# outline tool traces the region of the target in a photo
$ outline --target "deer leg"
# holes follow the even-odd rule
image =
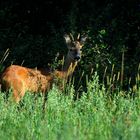
[[[13,90],[13,98],[16,103],[19,103],[20,99],[21,101],[20,94],[17,90]]]
[[[18,103],[19,103],[21,99],[25,94],[25,88],[22,81],[17,79],[17,81],[16,79],[13,83],[12,90],[13,88],[13,97],[17,104]]]
[[[44,94],[43,98],[44,96],[43,104],[42,109],[43,107],[43,114],[45,112],[46,104],[48,97],[48,93],[44,93]]]

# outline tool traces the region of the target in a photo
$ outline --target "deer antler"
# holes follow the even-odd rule
[[[77,37],[77,40],[79,40],[80,36],[80,32]]]
[[[72,34],[70,32],[70,37],[72,40],[73,42],[74,40],[74,38]]]

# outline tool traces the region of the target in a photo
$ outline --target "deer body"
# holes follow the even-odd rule
[[[2,75],[1,80],[2,84],[2,88],[5,90],[9,90],[11,88],[13,92],[13,99],[18,103],[22,98],[25,94],[26,91],[30,91],[31,92],[36,93],[40,92],[45,93],[50,90],[51,87],[54,82],[54,79],[58,78],[58,79],[67,81],[68,77],[71,76],[74,71],[78,61],[81,57],[81,53],[80,48],[81,50],[83,41],[74,41],[73,37],[69,35],[65,35],[64,37],[68,48],[68,53],[65,60],[63,69],[61,70],[56,70],[52,72],[44,69],[32,69],[16,65],[12,65],[7,68],[6,69]],[[64,87],[59,87],[62,88]]]
[[[26,91],[29,91],[35,93],[41,92],[44,93],[48,90],[49,90],[53,79],[50,73],[47,72],[42,74],[42,71],[41,71],[34,69],[27,68],[16,65],[11,65],[13,66],[8,67],[5,71],[2,76],[2,85],[5,90],[9,90],[11,87],[13,91],[13,96],[15,101],[17,102],[21,101],[20,100],[24,95]]]

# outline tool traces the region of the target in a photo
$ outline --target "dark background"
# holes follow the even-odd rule
[[[64,33],[72,32],[75,36],[78,33],[85,33],[88,35],[88,39],[83,50],[83,56],[81,61],[77,69],[77,76],[78,80],[83,70],[90,80],[91,76],[91,71],[97,71],[100,77],[100,81],[104,80],[107,75],[111,76],[112,71],[114,75],[121,71],[122,67],[122,62],[124,63],[123,83],[128,89],[129,79],[131,76],[132,80],[131,84],[135,84],[135,79],[138,72],[138,67],[140,60],[140,4],[138,0],[106,0],[104,1],[94,0],[36,0],[36,1],[26,0],[0,0],[0,55],[1,59],[8,47],[10,51],[8,58],[1,64],[6,67],[12,63],[29,67],[47,67],[51,65],[49,64],[56,65],[60,63],[55,59],[58,52],[60,53],[58,60],[62,58],[62,55],[65,55],[67,50],[65,47],[65,45],[63,37]],[[106,75],[104,76],[105,71],[106,67],[107,69]],[[122,61],[122,56],[124,53],[124,60]],[[117,82],[121,83],[121,77]],[[84,76],[82,81],[85,81]],[[114,69],[112,70],[112,66]]]

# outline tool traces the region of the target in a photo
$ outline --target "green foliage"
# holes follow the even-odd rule
[[[31,93],[27,93],[23,100],[23,106],[14,104],[11,100],[5,101],[2,92],[0,96],[0,138],[3,139],[51,139],[75,139],[82,140],[86,139],[109,140],[113,139],[134,140],[140,140],[140,118],[139,120],[140,112],[140,68],[138,67],[140,58],[139,19],[140,21],[139,3],[137,0],[117,1],[119,0],[98,2],[97,0],[58,1],[52,0],[39,2],[10,0],[6,1],[2,0],[0,8],[0,73],[8,65],[12,63],[32,67],[45,67],[49,66],[53,69],[57,68],[61,61],[62,56],[67,52],[62,35],[67,32],[86,34],[88,39],[83,49],[83,56],[81,61],[77,68],[75,78],[75,89],[68,87],[65,94],[60,91],[55,87],[50,91],[45,112],[45,115],[42,111],[43,98],[39,97],[35,100]],[[123,85],[128,92],[122,90]],[[93,77],[93,71],[97,72]],[[77,99],[75,100],[75,94]],[[79,97],[80,90],[80,99]]]
[[[108,94],[105,88],[99,84],[99,80],[97,72],[88,83],[87,92],[83,92],[82,96],[77,100],[73,100],[74,91],[72,87],[66,95],[60,91],[54,86],[52,90],[49,92],[48,97],[47,105],[44,113],[42,109],[43,98],[41,97],[34,98],[33,94],[27,92],[24,98],[22,106],[16,104],[10,101],[10,98],[8,101],[4,101],[1,92],[0,99],[0,135],[1,139],[34,139],[38,139],[42,140],[46,139],[50,140],[61,139],[61,140],[66,139],[70,140],[75,139],[81,140],[85,139],[92,140],[109,140],[114,139],[131,140],[140,138],[139,131],[140,119],[139,117],[140,113],[139,109],[140,103],[140,91],[137,89],[137,97],[133,98],[128,94],[126,95],[123,91],[119,91]]]

